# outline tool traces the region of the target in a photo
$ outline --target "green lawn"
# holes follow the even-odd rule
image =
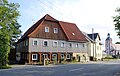
[[[8,69],[12,67],[9,65],[5,66],[0,67],[0,69]]]

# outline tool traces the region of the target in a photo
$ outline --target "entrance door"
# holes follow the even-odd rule
[[[48,54],[43,54],[42,57],[42,62],[44,65],[45,58],[46,60],[48,58]]]
[[[53,61],[57,61],[58,59],[57,54],[52,54],[52,59]]]
[[[80,56],[77,57],[78,61],[79,63],[80,61]]]

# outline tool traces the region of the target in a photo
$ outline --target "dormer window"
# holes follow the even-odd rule
[[[49,32],[49,27],[45,27],[45,32]]]
[[[54,28],[54,33],[58,33],[58,28]]]
[[[75,33],[72,33],[72,35],[75,35]]]

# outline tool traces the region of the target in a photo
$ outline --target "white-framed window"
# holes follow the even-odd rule
[[[61,47],[65,47],[65,42],[61,42]]]
[[[57,60],[57,54],[52,54],[52,60]]]
[[[43,41],[43,46],[48,46],[48,41]]]
[[[45,58],[48,58],[48,54],[43,54],[45,60]]]
[[[53,47],[57,47],[58,46],[58,42],[57,41],[53,41]]]
[[[67,55],[66,59],[70,59],[70,54],[67,54]]]
[[[76,45],[76,48],[80,47],[79,46],[78,42]]]
[[[83,44],[83,47],[85,47],[85,44]]]
[[[54,33],[58,33],[58,28],[54,28]]]
[[[34,39],[36,40],[33,40],[33,46],[37,46],[38,44],[38,40]]]
[[[49,27],[45,27],[45,32],[49,32]]]
[[[64,59],[65,55],[64,57],[64,54],[61,54],[61,59]]]
[[[69,43],[69,47],[72,48],[72,43]]]
[[[38,60],[38,54],[32,54],[32,60]]]

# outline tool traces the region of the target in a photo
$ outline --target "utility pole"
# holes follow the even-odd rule
[[[92,27],[92,33],[93,45],[93,61],[95,56],[94,53],[95,53],[94,48],[94,29]]]

